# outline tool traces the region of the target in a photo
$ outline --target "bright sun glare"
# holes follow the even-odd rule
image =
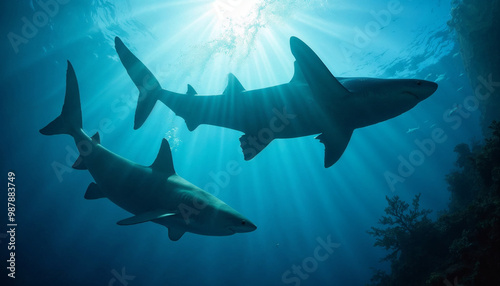
[[[263,0],[215,0],[212,5],[214,13],[217,15],[217,21],[216,25],[221,34],[225,37],[232,38],[231,40],[239,40],[244,39],[247,34],[252,34],[252,30],[255,30],[264,25],[262,15],[260,15],[261,11],[265,4]]]

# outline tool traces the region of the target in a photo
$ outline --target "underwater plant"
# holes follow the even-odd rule
[[[375,285],[500,285],[500,203],[500,123],[494,121],[490,126],[492,136],[486,139],[482,146],[475,143],[472,147],[461,143],[454,149],[457,154],[456,169],[447,175],[448,189],[451,193],[449,209],[434,222],[426,216],[432,211],[426,209],[420,210],[419,200],[420,194],[416,195],[411,205],[403,201],[397,196],[390,198],[386,197],[388,205],[385,210],[386,215],[378,221],[385,227],[371,227],[368,233],[376,238],[374,246],[385,248],[390,253],[382,259],[390,262],[391,274],[376,269],[371,281]]]
[[[385,208],[386,216],[382,216],[379,223],[385,227],[373,227],[367,232],[376,238],[374,246],[382,247],[390,252],[382,260],[391,262],[391,276],[379,270],[371,280],[376,285],[402,285],[401,282],[406,280],[405,285],[422,285],[424,278],[420,277],[420,273],[428,271],[436,260],[434,256],[437,252],[431,249],[440,244],[435,244],[437,232],[428,216],[432,211],[428,209],[420,209],[420,204],[419,202],[421,194],[417,194],[414,198],[411,205],[403,201],[397,195],[391,198],[386,197],[389,206]]]
[[[420,193],[413,198],[412,208],[410,208],[409,204],[401,200],[397,195],[392,198],[386,197],[389,206],[385,208],[385,213],[389,216],[383,216],[379,221],[380,224],[387,226],[384,230],[383,228],[372,227],[368,233],[376,238],[375,246],[383,247],[387,250],[393,251],[382,260],[390,260],[396,258],[402,247],[401,241],[404,240],[415,233],[421,225],[431,222],[426,216],[433,211],[429,210],[419,210],[419,205]]]

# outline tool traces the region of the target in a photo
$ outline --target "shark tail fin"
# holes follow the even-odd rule
[[[82,128],[82,116],[80,98],[78,83],[75,72],[70,62],[68,60],[68,66],[66,80],[66,91],[65,98],[61,114],[46,126],[40,130],[40,134],[46,135],[67,134],[73,136],[76,132]]]
[[[134,125],[134,129],[140,128],[145,122],[152,110],[161,93],[162,89],[158,81],[149,69],[127,48],[119,37],[115,37],[115,48],[123,65],[127,71],[127,72],[140,92],[135,115]]]

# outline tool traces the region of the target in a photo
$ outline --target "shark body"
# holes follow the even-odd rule
[[[294,64],[295,72],[290,82],[257,90],[246,90],[233,74],[228,74],[228,85],[221,95],[198,96],[193,87],[189,84],[186,95],[162,89],[157,79],[139,59],[116,37],[115,47],[122,63],[140,92],[135,116],[134,129],[140,128],[151,112],[155,104],[159,100],[184,119],[189,130],[195,130],[201,123],[234,129],[245,133],[240,139],[245,160],[251,160],[275,138],[291,138],[319,134],[316,138],[325,145],[325,157],[324,164],[326,168],[338,161],[346,148],[354,130],[393,118],[409,110],[434,93],[438,87],[436,83],[423,80],[411,79],[341,78],[335,78],[313,50],[296,37],[291,37],[290,42],[291,51],[296,60]]]
[[[190,232],[203,235],[223,236],[241,232],[249,232],[255,230],[256,226],[242,215],[219,199],[209,193],[202,190],[175,173],[170,147],[167,140],[163,139],[158,156],[151,166],[141,166],[109,151],[100,144],[99,134],[89,137],[82,129],[82,118],[79,91],[76,75],[72,66],[68,61],[66,93],[63,108],[61,115],[39,131],[44,135],[67,134],[72,136],[79,151],[80,156],[73,167],[79,169],[88,170],[96,182],[89,185],[85,195],[86,199],[106,198],[135,216],[117,222],[121,225],[129,225],[151,221],[167,227],[169,238],[175,242],[186,232]]]

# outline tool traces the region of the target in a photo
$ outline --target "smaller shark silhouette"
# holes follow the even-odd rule
[[[79,91],[77,79],[72,64],[68,60],[68,66],[66,84],[66,93],[61,115],[39,131],[44,135],[67,134],[73,137],[79,151],[80,156],[72,167],[83,170],[88,169],[95,181],[89,185],[85,195],[85,199],[107,198],[120,207],[134,214],[132,217],[119,221],[118,225],[131,225],[150,221],[168,227],[168,235],[171,240],[176,241],[186,232],[190,232],[203,235],[223,236],[237,233],[250,232],[256,229],[255,225],[249,220],[219,199],[209,193],[204,191],[177,175],[174,169],[170,147],[167,140],[163,139],[158,156],[151,166],[141,166],[119,156],[101,146],[98,132],[91,139],[82,129],[82,117]]]
[[[296,60],[294,76],[289,83],[255,90],[246,90],[233,74],[228,74],[228,84],[222,95],[206,96],[196,96],[197,93],[190,84],[185,95],[162,89],[158,81],[143,63],[116,37],[115,47],[122,63],[140,92],[135,117],[134,129],[140,128],[151,112],[157,100],[162,102],[178,115],[185,119],[188,129],[192,131],[200,124],[214,125],[233,129],[246,133],[240,138],[245,160],[251,160],[275,138],[291,138],[319,134],[316,138],[325,145],[325,167],[330,167],[340,158],[347,146],[354,129],[364,127],[384,121],[406,112],[434,93],[438,87],[436,83],[423,80],[356,78],[335,78],[316,54],[303,42],[295,37],[291,37],[290,42],[291,51]]]

